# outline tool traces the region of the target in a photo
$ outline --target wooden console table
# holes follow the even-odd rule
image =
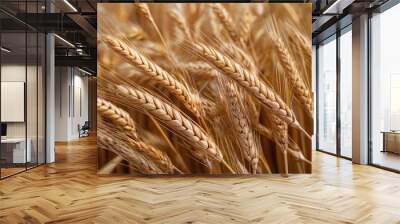
[[[398,154],[400,154],[400,131],[385,131],[380,133],[383,133],[383,151],[381,152],[390,152]]]

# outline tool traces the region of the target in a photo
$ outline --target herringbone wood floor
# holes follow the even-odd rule
[[[313,175],[293,175],[288,178],[277,176],[268,176],[225,178],[190,177],[180,178],[154,178],[100,177],[96,175],[96,151],[94,138],[86,138],[85,140],[57,146],[57,163],[43,166],[19,175],[0,181],[0,223],[177,223],[384,223],[400,223],[400,175],[366,166],[352,165],[349,161],[340,159],[318,152],[314,153]]]

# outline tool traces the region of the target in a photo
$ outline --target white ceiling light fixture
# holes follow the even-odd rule
[[[65,39],[60,36],[56,34],[53,35],[63,42],[69,46],[73,48],[75,48],[75,45]]]
[[[6,48],[2,47],[0,48],[2,52],[3,51],[7,53],[10,53],[12,51]]]
[[[346,8],[356,0],[337,0],[331,4],[328,8],[324,10],[322,14],[326,15],[327,14],[342,14],[344,9]]]
[[[82,55],[83,54],[83,50],[79,48],[77,50],[76,48],[76,53],[77,51],[78,55]]]
[[[89,75],[90,76],[94,75],[93,74],[85,70],[78,67],[78,70],[84,73],[85,74]]]
[[[63,0],[65,4],[69,6],[74,12],[78,12],[78,10],[67,0]]]

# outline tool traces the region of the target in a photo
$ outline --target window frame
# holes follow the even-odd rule
[[[341,150],[341,121],[340,114],[341,110],[340,109],[341,99],[340,95],[341,91],[340,89],[341,79],[341,71],[340,62],[341,58],[340,51],[340,37],[348,32],[352,32],[352,22],[341,29],[336,31],[337,32],[324,39],[320,41],[316,45],[316,54],[315,52],[316,58],[316,76],[315,74],[316,80],[316,115],[316,151],[322,152],[327,154],[346,159],[347,160],[352,160],[352,158],[342,155]],[[336,149],[335,153],[330,152],[323,149],[318,146],[320,146],[319,139],[319,121],[320,123],[319,114],[319,105],[320,101],[319,96],[319,80],[320,76],[319,71],[320,64],[319,63],[319,52],[318,50],[321,44],[325,42],[330,42],[331,41],[336,41],[336,102]]]
[[[367,159],[368,165],[378,168],[396,173],[400,173],[400,170],[378,164],[373,162],[373,155],[374,151],[373,147],[372,116],[373,116],[372,111],[372,95],[373,91],[372,84],[372,70],[373,72],[372,63],[372,56],[373,52],[372,45],[373,38],[372,31],[372,21],[374,14],[378,14],[383,13],[388,10],[395,6],[397,6],[400,2],[397,0],[389,0],[380,6],[374,9],[368,11],[368,17],[367,24],[368,22],[367,38],[368,42],[367,44],[368,48],[367,61],[368,69],[367,67],[368,91],[368,96],[367,104],[368,102],[367,108],[368,107],[367,113],[368,121],[367,127],[368,135],[368,146]]]

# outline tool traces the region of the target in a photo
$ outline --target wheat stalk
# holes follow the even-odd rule
[[[136,4],[135,4],[138,10],[145,18],[147,20],[151,23],[156,32],[160,39],[167,55],[168,60],[172,63],[175,68],[177,68],[177,65],[174,59],[169,53],[169,48],[162,34],[153,17],[147,4],[143,3],[138,3]]]
[[[235,28],[235,25],[232,19],[229,14],[224,7],[220,4],[216,3],[217,4],[209,4],[215,14],[223,26],[227,31],[232,40],[236,42],[241,43],[241,37],[237,32]]]
[[[241,49],[234,44],[224,44],[223,47],[223,52],[227,54],[232,59],[239,64],[241,64],[252,72],[256,72],[256,68],[250,57]]]
[[[99,127],[103,130],[107,130],[109,136],[112,136],[120,142],[124,142],[125,145],[131,149],[143,155],[151,161],[155,162],[158,166],[162,170],[167,173],[173,173],[175,169],[180,173],[182,172],[176,168],[173,164],[170,159],[166,154],[150,145],[144,142],[138,138],[134,138],[126,133],[120,132],[114,127],[110,125],[110,123],[102,121]]]
[[[135,5],[141,15],[143,15],[144,18],[151,23],[153,27],[156,31],[163,45],[166,50],[168,49],[168,46],[165,41],[154,19],[147,4],[143,3],[137,3]]]
[[[137,3],[123,6],[125,14],[135,12],[130,18],[113,15],[116,7],[100,6],[104,15],[111,15],[107,20],[100,20],[99,50],[99,97],[98,104],[99,124],[99,148],[109,150],[118,156],[112,157],[108,154],[102,154],[100,172],[107,174],[128,162],[133,169],[126,172],[149,174],[194,173],[220,174],[228,171],[238,174],[261,173],[279,170],[285,177],[290,172],[304,172],[310,162],[308,151],[303,151],[298,144],[305,147],[309,143],[305,137],[312,138],[302,127],[309,127],[307,116],[313,113],[312,95],[308,76],[311,52],[306,27],[301,21],[306,13],[299,13],[296,18],[288,16],[288,6],[269,7],[261,4],[249,5],[201,4],[175,5]],[[300,110],[292,110],[293,96],[297,105],[302,104]],[[297,112],[302,120],[296,119]],[[300,136],[298,130],[305,134]]]
[[[297,145],[293,140],[289,140],[291,144],[291,146],[287,148],[288,151],[290,155],[294,157],[295,159],[304,161],[305,162],[310,164],[312,163],[308,160],[306,158],[303,154],[300,149]],[[264,126],[260,124],[258,124],[255,129],[256,129],[257,132],[269,139],[273,141],[275,141],[275,138],[273,132]]]
[[[98,174],[104,175],[112,173],[117,166],[123,161],[123,158],[120,156],[118,155],[104,165],[102,167],[98,172]]]
[[[160,133],[161,135],[167,143],[168,145],[171,149],[175,156],[175,161],[179,164],[181,168],[184,172],[188,172],[189,170],[182,157],[176,148],[170,140],[167,135],[161,127],[159,123],[152,117],[150,116],[151,121],[152,121]]]
[[[199,159],[201,164],[203,164],[205,166],[210,169],[212,168],[212,164],[210,160],[209,159],[208,155],[204,153],[200,150],[193,149],[191,152],[195,158]]]
[[[288,128],[287,124],[281,120],[281,119],[276,116],[272,116],[272,121],[275,127],[274,138],[276,142],[281,148],[283,150],[287,150],[288,146],[288,138],[287,134]]]
[[[235,90],[234,86],[231,84],[226,87],[229,105],[229,109],[233,118],[233,123],[235,131],[239,134],[239,143],[244,151],[245,157],[250,163],[252,167],[253,173],[255,173],[257,169],[258,161],[258,151],[255,145],[254,141],[254,137],[247,118],[245,114],[246,114],[239,100],[239,96]]]
[[[131,41],[143,41],[148,39],[147,35],[145,34],[143,30],[136,26],[131,26],[131,30],[128,31],[130,32],[126,34],[128,35],[125,35],[126,38]]]
[[[127,98],[132,105],[133,106],[148,113],[154,117],[181,136],[188,140],[196,149],[201,150],[217,161],[223,161],[223,156],[215,144],[197,124],[168,103],[144,91],[134,88],[119,85],[117,88],[118,93]]]
[[[160,151],[141,141],[138,137],[133,121],[128,113],[109,102],[98,97],[97,104],[98,111],[102,117],[109,119],[112,123],[120,127],[124,130],[128,132],[126,141],[137,150],[148,156],[155,161],[161,164],[163,168],[170,172],[174,170],[175,168],[170,160],[167,155],[164,154]]]
[[[246,9],[244,13],[239,22],[239,29],[244,42],[244,43],[248,43],[250,35],[251,28],[251,24],[253,19],[253,16],[249,9]]]
[[[312,57],[312,47],[311,41],[307,40],[307,38],[299,32],[294,32],[294,34],[297,38],[298,42],[299,43],[301,48],[306,55],[310,58]]]
[[[191,62],[190,63],[186,63],[181,66],[190,74],[197,74],[202,76],[202,78],[207,79],[212,79],[216,77],[217,76],[216,73],[215,69],[214,69],[207,64],[205,63],[199,62],[195,63]]]
[[[246,168],[242,163],[241,161],[237,160],[235,160],[235,162],[237,166],[237,168],[240,174],[249,174],[249,172]],[[255,174],[257,170],[256,170],[252,172],[254,173],[252,174]]]
[[[118,142],[114,138],[110,137],[109,133],[100,130],[98,136],[97,136],[99,147],[112,152],[120,156],[131,163],[136,169],[138,171],[144,174],[154,174],[165,173],[157,167],[153,162],[148,160],[138,153],[126,146],[124,143]]]
[[[287,77],[294,89],[295,95],[306,108],[309,115],[312,117],[313,113],[313,108],[312,95],[310,91],[307,87],[299,72],[294,63],[294,61],[286,47],[284,46],[283,41],[278,36],[273,39],[277,47],[278,52],[278,56],[283,66],[287,72]]]
[[[297,128],[302,128],[296,119],[294,113],[284,102],[278,94],[277,94],[270,88],[260,80],[257,76],[250,74],[250,72],[237,63],[231,59],[223,55],[216,50],[203,44],[193,44],[194,49],[211,64],[221,71],[226,75],[237,82],[241,86],[250,92],[254,96],[268,109],[274,114],[285,121],[290,125]]]
[[[311,164],[311,161],[307,159],[300,148],[295,141],[289,138],[290,146],[288,147],[288,151],[292,157],[293,157],[297,160],[300,160],[309,164]]]
[[[158,83],[163,87],[167,89],[178,99],[185,105],[185,107],[195,114],[196,116],[200,116],[198,111],[196,107],[197,103],[195,102],[194,98],[184,85],[177,80],[171,75],[166,71],[160,67],[155,63],[152,62],[145,57],[139,53],[130,48],[122,42],[112,37],[107,37],[109,38],[105,38],[106,43],[124,58],[131,63],[149,75]]]
[[[122,109],[116,106],[110,102],[101,98],[97,98],[97,109],[100,114],[104,117],[110,120],[115,124],[122,128],[129,133],[129,135],[136,139],[138,137],[136,132],[136,128],[135,127],[134,122],[128,113]]]
[[[169,173],[173,173],[173,171],[178,169],[172,164],[172,163],[169,157],[165,154],[159,150],[139,140],[135,140],[128,137],[127,141],[129,145],[133,146],[136,150],[146,156],[157,164],[164,170]]]
[[[255,124],[255,128],[257,132],[271,140],[273,140],[273,135],[272,131],[268,129],[268,128],[261,124],[257,124],[256,126]]]
[[[187,38],[191,40],[193,39],[189,28],[188,25],[187,25],[184,17],[180,11],[177,10],[179,9],[174,9],[169,11],[169,15],[174,22],[177,26],[178,29],[182,31],[182,32]]]
[[[136,3],[135,5],[138,10],[141,14],[142,15],[149,21],[154,24],[155,24],[155,22],[147,5],[148,4],[142,3]]]
[[[277,143],[280,150],[283,154],[284,158],[284,175],[288,176],[288,162],[287,158],[288,142],[288,128],[287,123],[283,122],[280,118],[276,116],[272,116],[272,121],[275,127],[274,138],[275,142]]]
[[[223,110],[223,108],[222,106],[215,103],[211,101],[206,99],[202,99],[201,101],[203,106],[203,108],[206,114],[212,118],[219,116]]]

